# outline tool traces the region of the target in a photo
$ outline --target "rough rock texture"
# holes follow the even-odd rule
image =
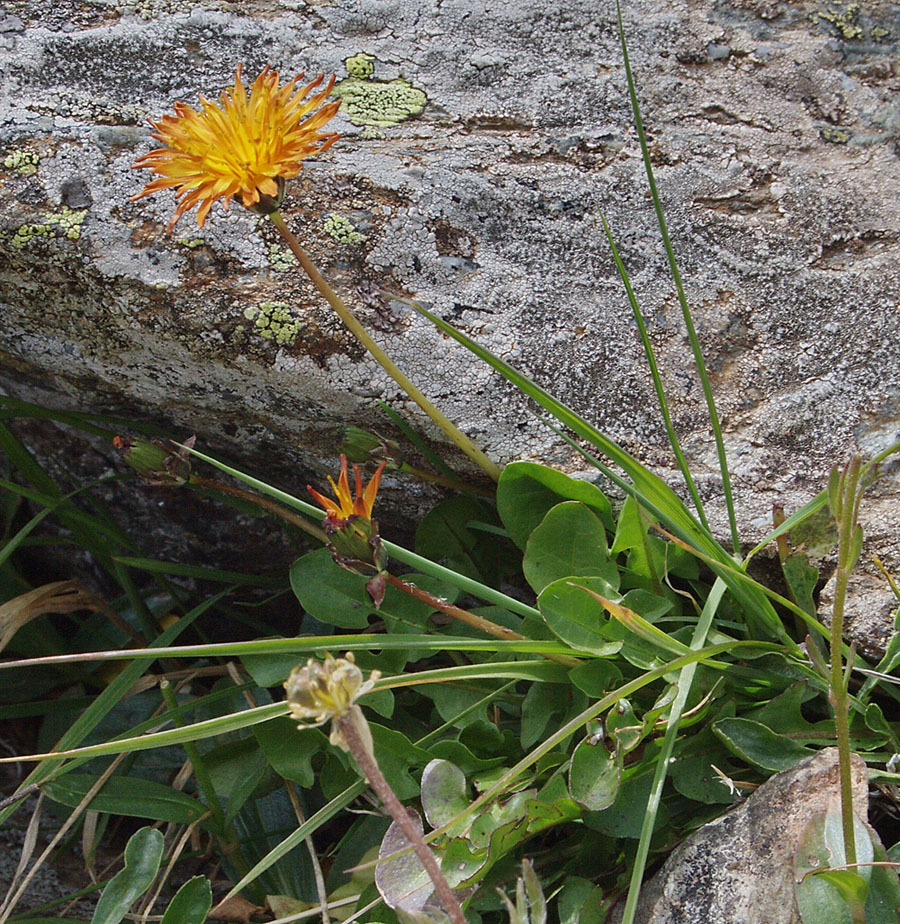
[[[839,773],[837,748],[827,748],[769,779],[737,809],[698,830],[672,853],[659,873],[643,888],[635,920],[640,924],[744,924],[795,924],[800,920],[794,896],[792,859],[801,833],[813,816],[827,811],[829,801],[839,796]],[[864,761],[854,755],[853,764],[854,807],[861,818],[867,818],[867,773]]]
[[[385,425],[373,402],[378,396],[420,420],[374,363],[364,356],[294,268],[270,225],[237,207],[198,230],[187,217],[168,235],[171,194],[129,202],[147,179],[129,168],[151,146],[145,120],[228,85],[238,60],[249,75],[268,63],[285,72],[337,72],[345,107],[336,123],[344,138],[291,184],[285,213],[312,253],[387,348],[431,397],[500,462],[527,455],[576,470],[581,463],[503,382],[384,292],[418,298],[530,374],[665,474],[672,466],[635,327],[600,224],[601,208],[610,222],[649,323],[679,431],[720,530],[724,524],[712,441],[648,197],[628,106],[611,5],[585,0],[414,3],[403,0],[245,0],[7,0],[0,13],[0,381],[10,394],[69,407],[148,416],[254,465],[258,474],[301,472],[286,488],[302,489],[311,467],[331,466],[333,436],[343,423]],[[828,468],[855,446],[872,455],[900,437],[897,336],[900,283],[900,163],[897,155],[900,7],[881,0],[861,4],[804,0],[636,0],[625,4],[626,25],[658,179],[725,427],[740,521],[748,543],[764,534],[774,502],[793,510],[823,487]],[[900,571],[898,484],[885,480],[864,513],[872,547],[893,571]]]

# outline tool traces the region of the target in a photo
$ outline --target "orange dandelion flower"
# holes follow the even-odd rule
[[[132,166],[150,169],[159,175],[131,200],[138,199],[162,189],[175,188],[178,203],[169,231],[183,214],[198,204],[197,223],[202,226],[213,203],[222,198],[227,212],[232,199],[239,197],[243,206],[272,212],[278,206],[285,179],[298,176],[304,159],[324,151],[339,138],[339,134],[319,131],[337,112],[341,101],[325,103],[334,83],[333,75],[323,89],[306,99],[325,79],[321,74],[300,90],[296,88],[302,73],[280,88],[278,72],[265,68],[246,91],[238,64],[233,87],[223,90],[217,104],[200,96],[200,111],[180,102],[174,102],[175,115],[165,114],[160,121],[149,123],[157,130],[150,135],[166,145],[143,156]]]
[[[326,512],[326,519],[333,525],[339,528],[348,519],[353,516],[371,519],[372,512],[385,462],[381,463],[364,491],[359,466],[353,465],[355,476],[355,498],[351,493],[346,455],[341,454],[341,473],[337,483],[329,476],[329,480],[337,500],[328,499],[308,485],[307,489]]]

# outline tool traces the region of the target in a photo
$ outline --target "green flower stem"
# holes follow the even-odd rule
[[[388,573],[384,575],[388,583],[405,593],[443,613],[468,625],[502,640],[527,640],[527,637],[485,618],[446,602],[411,583]],[[575,658],[563,655],[547,654],[543,656],[567,667],[579,667],[582,662]]]
[[[491,460],[463,433],[428,400],[425,396],[403,373],[374,340],[317,269],[287,226],[281,213],[277,211],[268,216],[271,220],[312,282],[358,341],[363,345],[389,375],[447,436],[453,443],[495,481],[499,480],[501,468]]]
[[[334,717],[332,721],[367,781],[402,831],[431,879],[440,902],[454,924],[468,924],[458,901],[443,875],[434,855],[425,842],[423,832],[417,827],[381,772],[374,754],[368,748],[356,725],[352,709],[355,708],[360,717],[359,707],[352,707],[350,711]]]
[[[853,866],[857,862],[854,826],[848,691],[843,674],[842,643],[843,623],[848,581],[855,563],[854,549],[860,492],[859,488],[861,457],[857,452],[852,457],[840,479],[837,510],[833,510],[838,527],[839,541],[831,629],[831,678],[830,682],[839,757],[842,825],[847,865]]]

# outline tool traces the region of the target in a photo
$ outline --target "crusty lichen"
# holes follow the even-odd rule
[[[836,144],[845,144],[851,139],[851,134],[848,130],[832,126],[824,126],[820,131],[820,135],[825,141]]]
[[[426,94],[402,78],[386,81],[378,81],[370,79],[374,71],[374,57],[363,52],[345,59],[345,63],[349,76],[334,87],[332,94],[342,100],[341,109],[354,124],[362,126],[390,127],[421,113],[427,102]]]
[[[272,269],[276,271],[284,271],[292,269],[299,265],[295,256],[287,247],[277,243],[266,243],[267,259]]]
[[[16,150],[9,153],[4,160],[4,166],[6,170],[17,173],[22,176],[30,176],[36,173],[38,164],[40,159],[38,154],[32,151],[22,150]]]
[[[71,240],[76,241],[80,238],[81,228],[87,213],[87,209],[75,210],[65,206],[58,212],[44,212],[44,222],[25,224],[16,229],[10,240],[10,245],[17,249],[23,249],[37,241],[43,239],[55,238],[61,235]]]
[[[345,59],[345,64],[348,74],[352,77],[360,79],[366,79],[372,76],[374,72],[374,66],[375,56],[362,52]]]
[[[842,9],[830,5],[825,12],[820,12],[816,14],[820,19],[832,25],[844,39],[851,40],[863,38],[863,29],[859,22],[860,3],[851,3]]]
[[[323,231],[338,242],[353,245],[361,244],[365,239],[364,235],[358,231],[350,220],[346,217],[335,213],[331,213],[326,218],[323,225]]]
[[[280,346],[291,346],[304,327],[292,314],[290,307],[287,303],[276,301],[265,301],[256,306],[247,307],[243,313],[245,318],[254,323],[253,329],[257,335],[264,339],[273,341]]]

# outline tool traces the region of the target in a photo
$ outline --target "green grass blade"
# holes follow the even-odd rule
[[[662,747],[656,761],[655,770],[631,875],[622,924],[633,924],[636,908],[653,832],[672,753],[678,733],[681,718],[693,681],[697,666],[695,662],[684,666],[679,675],[676,695],[672,704]],[[705,603],[691,640],[691,650],[698,651],[704,647],[715,613],[724,595],[726,588],[724,581],[720,578],[715,582]]]
[[[626,43],[620,0],[616,0],[618,30],[635,127],[638,135],[644,165],[658,224],[695,361],[714,435],[722,480],[724,497],[729,519],[734,555],[739,554],[740,544],[734,508],[731,482],[720,422],[702,352],[686,297],[667,227],[663,210],[653,171]]]
[[[615,262],[626,291],[641,338],[667,435],[678,465],[702,525],[710,533],[709,526],[700,496],[683,452],[672,422],[667,400],[652,345],[649,337],[644,319],[626,269],[620,257],[609,224],[601,212],[601,221]]]
[[[149,572],[193,578],[214,582],[271,588],[284,588],[286,579],[200,566],[135,557],[115,556],[113,561],[126,566]]]
[[[448,478],[457,480],[461,477],[449,466],[440,457],[427,443],[421,435],[406,421],[383,401],[378,401],[379,406],[410,442],[416,447],[438,472]]]
[[[55,760],[63,758],[81,759],[147,750],[159,747],[189,743],[244,729],[288,713],[288,703],[281,701],[163,731],[125,738],[119,738],[99,744],[78,748],[56,750],[52,753],[0,758],[0,763],[29,760]],[[446,683],[455,680],[496,679],[512,679],[566,683],[566,672],[560,665],[544,662],[515,662],[491,663],[433,670],[380,678],[374,689],[388,689],[432,683]]]
[[[315,636],[288,638],[262,639],[240,642],[215,643],[183,646],[139,648],[44,656],[12,661],[0,661],[0,670],[19,667],[29,667],[85,661],[154,660],[158,658],[239,657],[250,655],[291,654],[310,656],[329,651],[383,650],[412,649],[423,652],[458,651],[517,654],[571,654],[571,648],[559,642],[547,640],[500,640],[493,638],[482,639],[446,636],[438,634],[398,634],[386,635],[368,634]],[[472,665],[469,669],[487,669],[488,665]]]

